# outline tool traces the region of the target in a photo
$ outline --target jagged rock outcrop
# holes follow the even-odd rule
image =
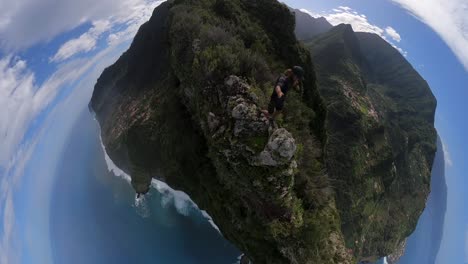
[[[141,27],[131,46],[116,63],[105,70],[98,81],[90,104],[101,126],[102,138],[109,155],[117,165],[132,176],[132,185],[138,193],[147,193],[152,178],[156,177],[189,194],[197,204],[211,215],[225,237],[236,245],[254,263],[354,263],[360,258],[386,255],[397,247],[394,243],[401,234],[382,236],[383,242],[375,247],[373,236],[364,236],[362,221],[367,215],[360,200],[377,205],[382,194],[390,190],[387,179],[401,186],[400,162],[428,162],[414,165],[423,174],[430,162],[413,156],[421,154],[428,160],[431,155],[430,141],[424,150],[416,139],[416,150],[401,149],[405,155],[399,155],[384,144],[374,151],[367,151],[360,136],[357,141],[341,141],[343,154],[338,156],[330,146],[336,146],[337,135],[352,140],[348,135],[353,127],[355,135],[370,134],[378,143],[388,136],[382,121],[395,122],[394,115],[385,115],[371,98],[361,98],[362,91],[356,89],[354,81],[363,84],[365,79],[354,76],[338,80],[344,96],[335,102],[346,110],[367,106],[365,118],[359,118],[355,111],[345,111],[346,116],[360,121],[359,126],[349,127],[331,106],[326,91],[317,86],[315,72],[310,53],[297,40],[294,33],[296,19],[286,6],[274,0],[174,0],[163,3],[155,10],[151,19]],[[277,126],[272,126],[260,111],[267,105],[276,78],[283,70],[296,64],[305,67],[306,78],[301,91],[291,91],[288,95],[285,111]],[[377,218],[371,231],[377,236],[389,229],[383,218]],[[399,224],[407,225],[416,219],[416,210],[404,218],[397,214]],[[367,171],[380,157],[386,161],[380,170]],[[408,144],[407,137],[392,134],[393,143]],[[406,189],[410,192],[420,185],[426,187],[418,180]],[[397,209],[388,198],[385,204],[392,213]],[[403,193],[397,190],[392,198],[397,201]],[[416,123],[417,128],[427,128],[426,123]],[[347,177],[354,174],[341,169],[349,169],[360,178]],[[398,98],[383,98],[387,104]],[[394,165],[387,171],[387,161]],[[358,243],[349,243],[358,237]],[[325,92],[325,96],[320,95],[319,89]],[[424,196],[424,189],[417,195]]]

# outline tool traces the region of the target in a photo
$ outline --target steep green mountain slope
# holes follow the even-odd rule
[[[373,62],[363,56],[355,46],[352,51],[336,49],[332,41],[314,42],[310,46],[321,47],[332,58],[345,58],[345,64],[326,60],[314,54],[321,67],[317,73],[333,73],[339,80],[319,75],[318,89],[311,54],[295,37],[295,19],[286,6],[274,0],[172,0],[156,8],[151,19],[141,27],[131,46],[116,63],[105,70],[98,81],[90,104],[100,124],[103,142],[109,155],[117,165],[132,176],[132,183],[137,193],[147,193],[152,178],[156,177],[189,194],[196,203],[211,215],[225,237],[231,241],[255,263],[355,263],[357,259],[386,255],[394,251],[403,237],[414,226],[427,194],[428,174],[436,140],[431,141],[431,110],[436,104],[428,97],[428,105],[418,105],[422,110],[427,109],[428,119],[421,121],[413,100],[400,98],[419,94],[394,84],[380,82],[381,75],[392,71],[384,67],[370,75],[373,63],[381,59],[379,53],[372,55]],[[271,126],[260,110],[266,106],[277,76],[291,65],[303,65],[307,76],[302,90],[289,92],[284,116],[278,120],[278,127]],[[367,88],[367,78],[375,78],[375,88]],[[333,39],[340,40],[339,34],[332,34]],[[414,124],[412,128],[407,128],[408,121]],[[414,171],[421,173],[419,178],[414,176]]]
[[[96,85],[91,104],[102,129],[102,137],[109,155],[120,167],[132,176],[132,183],[138,193],[147,193],[151,177],[157,177],[186,192],[212,216],[226,238],[232,241],[256,263],[351,263],[352,257],[345,249],[333,194],[329,187],[321,158],[320,133],[324,114],[315,85],[315,78],[309,52],[298,43],[294,35],[294,18],[285,6],[273,0],[243,1],[190,1],[168,1],[156,9],[150,21],[142,26],[129,50],[112,66],[105,70]],[[266,105],[276,77],[285,69],[295,64],[304,65],[307,77],[303,94],[291,92],[288,99],[292,107],[282,122],[282,129],[272,129],[259,110]]]
[[[382,256],[391,252],[406,240],[407,236],[412,232],[423,209],[430,189],[430,174],[436,148],[436,132],[433,125],[436,101],[427,84],[398,51],[377,35],[366,33],[354,33],[350,25],[340,25],[307,43],[316,66],[319,90],[325,102],[328,114],[326,120],[327,142],[325,146],[326,166],[336,188],[347,191],[337,191],[337,204],[342,221],[342,230],[345,236],[347,246],[354,249],[357,255],[365,257]]]
[[[295,9],[290,10],[295,14],[296,22],[296,26],[295,31],[296,35],[299,40],[310,40],[316,36],[320,34],[325,33],[333,27],[324,17],[315,18],[306,13],[302,12],[301,10]]]

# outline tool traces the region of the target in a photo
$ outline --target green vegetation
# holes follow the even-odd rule
[[[315,76],[309,52],[298,43],[294,35],[294,18],[285,6],[275,1],[243,1],[204,0],[200,1],[171,1],[160,6],[150,21],[141,28],[131,47],[116,64],[105,71],[98,82],[91,104],[102,126],[103,139],[113,160],[132,175],[132,182],[137,192],[145,192],[152,176],[162,178],[171,185],[186,192],[214,218],[226,238],[232,241],[256,263],[317,263],[332,259],[345,263],[351,259],[344,247],[338,248],[334,244],[343,244],[333,193],[328,187],[328,180],[321,157],[324,111],[315,83]],[[292,134],[299,147],[293,161],[275,166],[256,166],[248,159],[263,151],[269,139],[268,131],[260,129],[236,136],[236,126],[229,109],[237,105],[230,98],[249,100],[254,117],[260,115],[259,110],[267,105],[273,84],[279,74],[294,64],[303,65],[307,74],[303,93],[291,92],[281,125]],[[248,95],[227,90],[224,86],[225,79],[233,75],[239,76],[249,84]]]
[[[137,192],[146,193],[152,177],[161,178],[175,188],[188,193],[199,206],[209,212],[225,237],[231,241],[255,263],[355,263],[357,259],[390,253],[414,225],[422,207],[427,188],[427,177],[404,179],[404,175],[429,172],[432,147],[430,121],[422,122],[416,114],[411,119],[395,118],[390,114],[402,116],[411,109],[413,102],[401,103],[392,86],[385,83],[370,81],[366,73],[369,66],[357,50],[357,39],[352,31],[344,37],[340,32],[319,36],[318,40],[308,44],[317,63],[318,83],[310,52],[294,36],[295,19],[286,6],[274,0],[172,0],[160,5],[150,20],[141,27],[130,48],[116,63],[104,71],[96,85],[91,104],[101,125],[103,141],[111,158],[132,176],[132,184]],[[268,103],[273,83],[283,70],[296,64],[305,67],[306,79],[302,91],[290,91],[284,112],[278,123],[282,128],[274,131],[260,112]],[[413,197],[408,195],[418,186],[425,187]],[[402,198],[406,203],[397,203],[402,209],[392,204]],[[278,155],[278,144],[287,149]],[[417,121],[417,127],[410,128],[408,123]],[[383,117],[379,114],[387,111],[390,115]],[[416,203],[408,203],[409,199],[417,199]]]
[[[430,172],[435,152],[436,134],[433,121],[436,103],[435,99],[426,83],[397,50],[376,35],[364,33],[354,33],[349,25],[340,25],[312,40],[307,43],[317,67],[318,82],[321,94],[327,106],[328,113],[326,127],[328,138],[325,148],[327,168],[336,189],[347,190],[337,192],[337,204],[342,220],[342,230],[345,236],[347,246],[353,249],[357,258],[361,259],[368,258],[372,259],[392,253],[407,237],[414,230],[418,217],[422,213],[429,190]]]

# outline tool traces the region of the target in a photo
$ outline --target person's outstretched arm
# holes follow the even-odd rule
[[[275,91],[279,99],[280,98],[284,96],[284,95],[282,91],[281,92],[281,88],[278,84],[278,86],[276,86]]]

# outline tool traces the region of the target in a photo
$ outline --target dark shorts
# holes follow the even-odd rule
[[[273,114],[275,111],[282,111],[283,107],[284,107],[285,97],[284,95],[282,98],[275,97],[271,97],[271,98],[270,102],[268,106],[268,110],[269,114]]]

